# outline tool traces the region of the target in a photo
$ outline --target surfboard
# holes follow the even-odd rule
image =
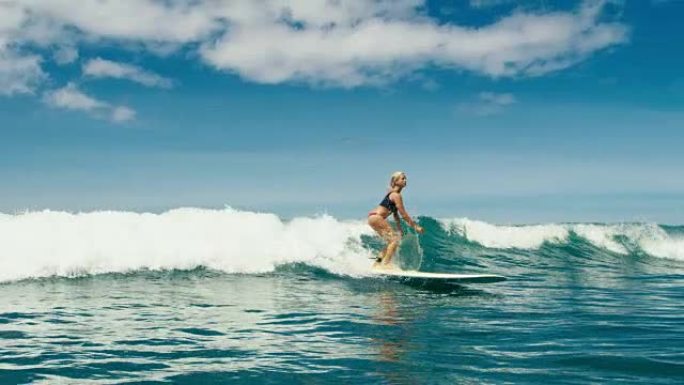
[[[504,281],[508,279],[503,276],[491,274],[463,274],[441,273],[423,272],[412,270],[384,270],[375,268],[371,268],[372,272],[375,274],[386,277],[390,277],[436,281],[454,283],[491,283]]]

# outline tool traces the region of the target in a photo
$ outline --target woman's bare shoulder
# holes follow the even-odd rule
[[[402,198],[401,193],[396,191],[393,191],[389,193],[390,198],[395,199],[399,198],[400,199]]]

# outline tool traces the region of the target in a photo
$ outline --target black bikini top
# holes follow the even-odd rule
[[[397,212],[397,208],[395,203],[390,199],[390,196],[391,192],[389,192],[380,203],[379,205],[384,207],[388,209],[393,214]]]

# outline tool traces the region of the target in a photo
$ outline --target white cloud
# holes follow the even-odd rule
[[[508,93],[481,92],[479,95],[479,99],[484,102],[497,105],[503,106],[510,105],[516,102],[515,98],[512,94]]]
[[[510,4],[515,2],[515,0],[470,0],[470,6],[474,8],[489,8],[498,6],[506,4]]]
[[[0,4],[0,47],[13,46],[77,45],[85,40],[91,45],[103,41],[141,47],[154,54],[162,47],[167,50],[174,47],[197,51],[199,58],[217,69],[260,83],[302,82],[347,87],[392,81],[429,66],[468,71],[491,77],[537,76],[569,67],[598,51],[627,41],[627,27],[621,23],[602,20],[601,16],[605,1],[587,0],[573,12],[527,13],[519,10],[490,24],[475,28],[440,22],[424,13],[425,0],[235,0],[231,1],[211,0],[80,0],[76,7],[72,0],[3,0]],[[119,75],[147,85],[165,83],[142,69],[117,63]],[[35,79],[35,68],[26,66],[27,79]],[[31,82],[22,82],[16,89],[31,89]],[[484,5],[486,0],[472,2]]]
[[[477,28],[469,28],[448,24],[440,24],[417,13],[394,17],[386,17],[379,11],[370,11],[361,17],[341,19],[333,21],[322,16],[297,18],[296,12],[285,13],[289,18],[234,22],[228,32],[215,41],[203,44],[201,51],[202,57],[217,68],[235,72],[246,78],[263,83],[278,83],[290,81],[301,81],[351,87],[369,83],[387,81],[431,64],[449,68],[459,68],[494,77],[537,75],[566,68],[599,50],[625,41],[627,32],[622,24],[599,22],[603,3],[593,3],[582,7],[576,12],[537,14],[515,13],[493,24]]]
[[[26,19],[25,11],[17,5],[12,3],[0,2],[0,95],[11,96],[10,95],[32,93],[36,85],[47,76],[40,67],[41,57],[35,54],[27,53],[22,53],[16,49],[13,37],[16,32],[19,31]]]
[[[56,63],[63,65],[72,63],[78,59],[79,54],[77,49],[71,46],[63,46],[56,50],[53,56]]]
[[[480,116],[490,116],[502,113],[506,107],[517,103],[517,99],[510,93],[481,92],[477,96],[476,100],[459,104],[457,108],[459,111]]]
[[[113,108],[111,115],[112,120],[116,122],[122,122],[129,121],[134,119],[136,115],[136,111],[135,111],[130,108],[123,106],[118,106]]]
[[[26,9],[16,2],[8,1],[0,2],[0,36],[5,36],[18,30],[27,19]]]
[[[66,28],[75,28],[85,36],[117,40],[184,43],[201,40],[222,25],[216,11],[223,2],[215,0],[185,0],[169,1],[147,0],[79,0],[77,5],[71,0],[5,0],[11,3],[18,4],[30,11],[35,20],[47,20],[57,27]]]
[[[71,83],[63,88],[47,93],[45,99],[47,103],[55,107],[76,110],[92,111],[106,106],[106,103],[97,100],[80,91],[75,84]]]
[[[171,88],[173,84],[171,80],[145,70],[139,67],[127,64],[97,58],[89,61],[83,66],[83,73],[87,76],[98,78],[102,78],[109,77],[121,79],[126,79],[151,87]]]
[[[0,95],[10,96],[17,94],[31,94],[35,88],[46,76],[40,66],[41,58],[36,55],[21,55],[0,46]]]
[[[87,95],[83,92],[73,83],[69,83],[63,88],[47,92],[44,96],[44,101],[49,105],[54,107],[87,112],[96,117],[109,119],[115,122],[124,122],[135,118],[135,111],[125,106],[115,106]]]

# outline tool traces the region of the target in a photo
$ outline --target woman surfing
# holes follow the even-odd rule
[[[388,193],[376,208],[368,213],[368,223],[387,243],[386,247],[381,251],[373,267],[385,269],[392,269],[391,261],[399,246],[400,241],[404,231],[401,225],[399,215],[403,218],[411,228],[422,234],[425,230],[411,219],[411,218],[405,210],[401,193],[407,184],[407,179],[405,173],[399,171],[392,174],[390,181],[390,187]],[[386,219],[391,213],[394,217],[397,231],[394,231]]]

